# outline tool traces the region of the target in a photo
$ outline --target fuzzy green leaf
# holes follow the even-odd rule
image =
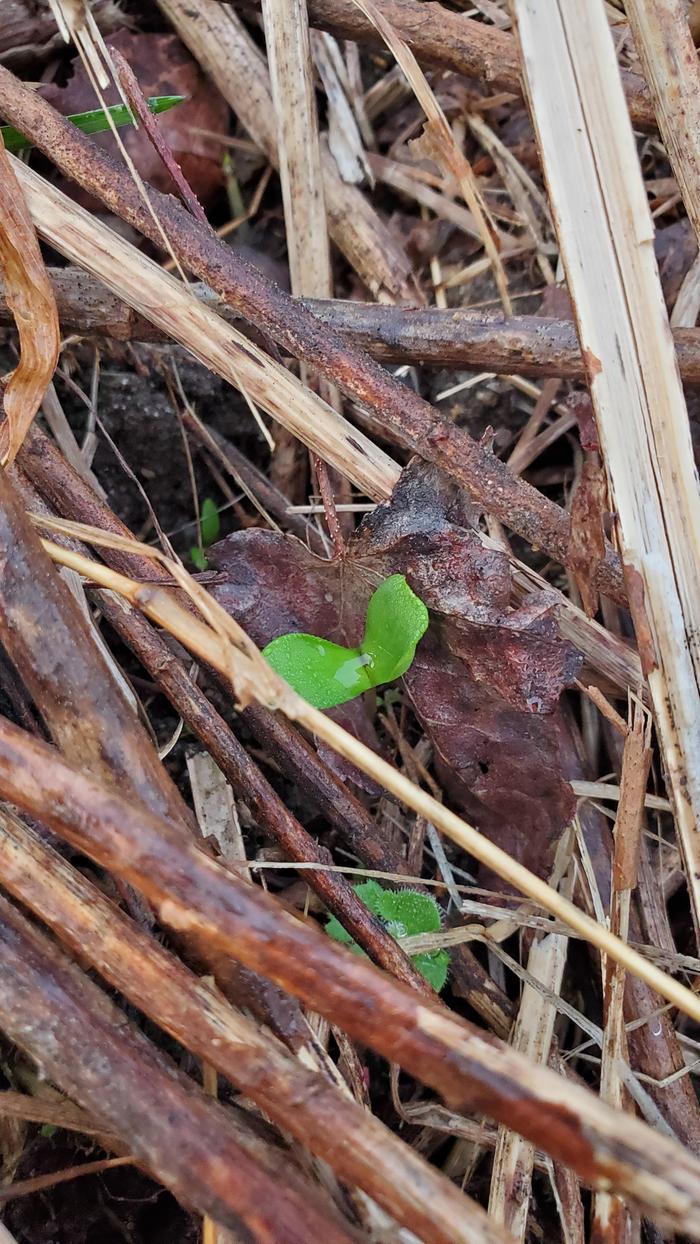
[[[428,626],[428,611],[423,603],[413,592],[402,575],[394,575],[386,579],[373,594],[368,605],[364,638],[359,648],[348,648],[324,639],[302,633],[292,633],[278,637],[263,649],[264,658],[295,690],[317,708],[326,709],[346,702],[372,688],[401,676],[411,666],[417,644]]]
[[[70,115],[66,118],[84,133],[91,134],[102,132],[110,127],[103,108],[96,108],[88,111]],[[33,146],[33,142],[11,126],[2,126],[0,130],[6,150],[14,154]],[[150,97],[146,102],[151,113],[159,113],[167,110],[184,100],[186,96],[176,95]],[[120,127],[133,123],[133,116],[130,109],[122,104],[112,106],[107,109],[115,125]]]
[[[352,887],[356,893],[374,915],[382,921],[390,934],[396,939],[439,931],[441,927],[440,909],[432,897],[410,889],[394,891],[386,890],[376,881],[370,880]],[[411,957],[413,964],[435,990],[439,993],[447,981],[450,959],[448,950],[440,949],[435,951],[421,952]],[[333,939],[348,945],[353,952],[360,955],[365,954],[335,917],[330,917],[325,930]]]

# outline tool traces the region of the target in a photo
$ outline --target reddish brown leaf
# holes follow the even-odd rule
[[[158,117],[158,128],[181,168],[184,177],[198,198],[205,204],[223,185],[223,146],[212,134],[226,134],[228,130],[228,106],[175,35],[132,33],[123,30],[106,40],[107,46],[116,48],[128,62],[145,97],[158,95],[181,94],[187,97],[183,103]],[[127,127],[120,131],[120,136],[140,175],[157,189],[169,193],[174,189],[171,179],[143,129]],[[64,87],[44,86],[40,93],[65,115],[98,107],[99,103],[80,62],[76,57],[72,76]],[[116,156],[118,152],[115,141],[110,133],[95,135],[93,140]],[[116,88],[104,92],[107,104],[122,103]]]
[[[38,241],[24,197],[0,136],[0,267],[6,300],[14,316],[19,336],[20,358],[17,367],[2,380],[5,421],[0,429],[0,455],[6,464],[14,459],[35,416],[56,366],[60,345],[58,316],[54,294],[46,272]]]
[[[431,627],[404,682],[420,720],[433,742],[441,775],[447,789],[482,830],[540,873],[546,873],[555,840],[573,812],[573,794],[560,774],[556,704],[564,686],[575,677],[581,663],[578,654],[560,640],[550,610],[509,609],[510,580],[507,559],[499,551],[487,552],[469,525],[475,516],[461,494],[424,463],[414,463],[404,472],[391,500],[368,516],[349,543],[347,556],[341,561],[322,561],[297,540],[260,530],[237,533],[210,549],[210,561],[221,574],[212,592],[261,645],[288,631],[301,630],[349,645],[360,641],[367,601],[376,583],[389,574],[401,571],[431,610]],[[332,711],[353,729],[374,732],[361,700]]]
[[[404,681],[422,726],[433,742],[438,773],[446,791],[481,832],[543,878],[550,874],[557,839],[576,809],[572,790],[562,775],[559,747],[559,714],[536,715],[515,710],[468,674],[465,664],[447,653],[438,629],[419,646],[415,660]],[[481,869],[481,880],[503,883]]]

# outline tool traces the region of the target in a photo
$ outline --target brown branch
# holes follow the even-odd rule
[[[222,1073],[280,1127],[330,1165],[340,1178],[362,1188],[401,1223],[431,1244],[463,1240],[474,1244],[494,1238],[487,1217],[412,1149],[321,1074],[308,1069],[240,1013],[231,1010],[209,986],[195,977],[161,946],[145,936],[104,898],[100,891],[25,826],[0,816],[0,870],[4,884],[82,958],[91,961],[107,981],[188,1049]]]
[[[358,1239],[352,1228],[341,1222],[311,1184],[293,1170],[286,1155],[252,1133],[190,1081],[127,1021],[123,1013],[43,934],[34,927],[5,899],[0,897],[0,1028],[39,1064],[44,1074],[118,1136],[136,1158],[144,1162],[184,1202],[234,1230],[247,1229],[255,1239],[270,1241],[330,1238],[344,1244]]]
[[[499,373],[581,380],[586,376],[573,321],[533,316],[504,317],[501,312],[479,312],[466,309],[412,308],[348,301],[303,299],[303,303],[324,324],[342,333],[346,340],[383,363],[405,363],[428,366],[465,367]],[[49,270],[63,332],[145,342],[165,340],[165,334],[126,305],[95,277],[74,268]],[[700,385],[700,329],[676,328],[673,333],[681,375],[687,384]],[[189,287],[200,300],[217,309],[225,320],[241,326],[240,317],[225,306],[202,284]],[[0,324],[12,325],[12,317],[0,296]]]
[[[224,244],[210,237],[174,200],[151,191],[151,201],[181,263],[211,286],[223,299],[281,345],[335,384],[345,395],[376,414],[405,445],[454,476],[490,513],[564,565],[568,554],[570,522],[567,513],[515,475],[482,444],[438,414],[430,405],[398,382],[366,355],[347,344],[342,337],[318,322],[311,312],[292,300]],[[158,245],[161,233],[130,179],[94,144],[7,71],[0,67],[0,107],[10,122],[29,136],[63,171]],[[596,576],[597,589],[621,601],[625,595],[619,559],[609,548]]]
[[[593,1095],[544,1068],[536,1068],[500,1042],[437,1007],[283,910],[273,898],[242,882],[181,837],[166,822],[133,807],[121,797],[71,768],[49,747],[0,720],[0,795],[32,816],[38,816],[74,846],[104,866],[117,871],[157,905],[164,924],[193,932],[277,983],[356,1037],[438,1090],[454,1106],[480,1112],[505,1123],[574,1168],[588,1183],[612,1188],[638,1205],[645,1215],[690,1234],[700,1232],[700,1163],[673,1141],[599,1103]]]

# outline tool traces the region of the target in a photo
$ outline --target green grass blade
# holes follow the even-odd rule
[[[110,128],[104,109],[98,108],[92,110],[70,115],[66,118],[84,133],[89,134],[99,133]],[[11,126],[2,126],[0,130],[6,150],[14,154],[33,146],[32,142]],[[178,95],[154,96],[146,101],[150,111],[155,114],[166,111],[184,100],[185,96]],[[117,128],[133,123],[133,117],[129,108],[122,104],[111,106],[107,110]]]

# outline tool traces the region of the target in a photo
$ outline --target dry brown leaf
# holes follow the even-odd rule
[[[547,875],[558,838],[574,812],[575,801],[561,769],[557,704],[563,688],[579,673],[580,657],[559,637],[551,610],[510,609],[510,579],[506,554],[485,551],[469,524],[474,518],[460,493],[432,468],[416,460],[403,473],[390,501],[367,516],[349,541],[345,558],[326,561],[313,555],[300,541],[257,529],[232,534],[208,550],[209,564],[219,572],[211,593],[261,646],[281,634],[299,630],[346,645],[360,641],[368,597],[387,574],[402,573],[431,610],[431,626],[403,680],[419,719],[433,743],[438,771],[445,788],[485,835],[540,875]],[[379,745],[364,701],[359,698],[330,711],[334,719],[378,750]]]
[[[26,202],[0,137],[0,265],[6,301],[14,317],[19,335],[20,357],[17,367],[2,379],[5,421],[0,429],[0,455],[5,464],[13,461],[36,414],[56,367],[60,344],[58,314],[55,299]]]

